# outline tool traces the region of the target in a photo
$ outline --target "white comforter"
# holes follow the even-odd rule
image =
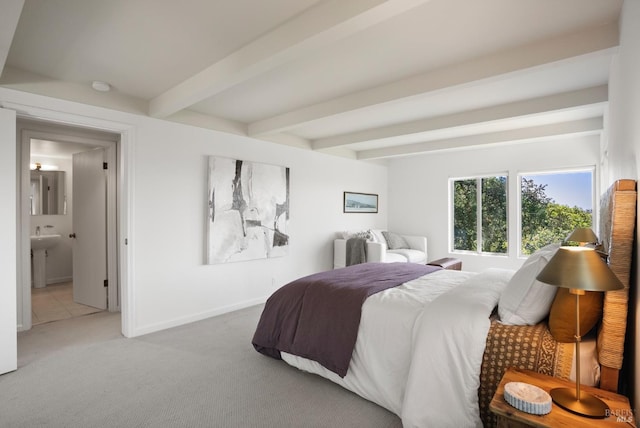
[[[287,363],[300,369],[323,376],[401,416],[404,427],[469,427],[482,425],[479,417],[477,393],[481,363],[490,322],[489,317],[513,271],[507,270],[491,269],[478,274],[468,272],[441,270],[371,296],[364,302],[357,341],[347,375],[343,379],[314,361],[282,352],[282,357]]]

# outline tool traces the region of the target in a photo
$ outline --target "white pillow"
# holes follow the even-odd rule
[[[373,238],[373,242],[381,243],[386,249],[386,240],[382,234],[383,232],[379,230],[371,230],[372,235],[374,239]]]
[[[537,281],[536,277],[560,247],[560,244],[550,244],[540,249],[530,256],[521,267],[513,276],[502,293],[499,301],[498,310],[501,322],[508,325],[534,325],[541,321],[549,314],[550,308],[557,291],[557,287]]]

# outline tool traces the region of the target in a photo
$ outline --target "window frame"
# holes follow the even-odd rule
[[[597,183],[597,169],[595,165],[588,166],[552,169],[548,170],[524,171],[517,172],[516,193],[516,199],[517,203],[516,210],[517,232],[516,236],[517,240],[517,259],[526,259],[531,255],[523,254],[522,251],[522,177],[533,175],[547,175],[589,172],[591,173],[592,201],[592,228],[600,240],[598,223],[599,219],[597,195],[598,194]]]
[[[449,216],[449,226],[448,230],[449,238],[449,253],[454,254],[469,254],[500,257],[508,257],[510,252],[509,234],[510,228],[510,218],[509,207],[510,198],[509,194],[510,185],[509,172],[501,172],[499,173],[491,173],[449,178]],[[496,178],[503,177],[506,179],[506,190],[505,194],[506,200],[506,225],[507,251],[503,253],[488,252],[482,251],[483,245],[482,220],[482,180],[486,178]],[[455,186],[455,181],[466,181],[469,180],[476,180],[476,250],[470,250],[456,249],[454,232],[455,224],[455,212],[454,208]]]

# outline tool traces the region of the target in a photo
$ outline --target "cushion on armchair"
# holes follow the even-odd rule
[[[353,238],[359,238],[364,239],[368,241],[373,242],[375,241],[373,234],[371,230],[361,230],[363,231],[358,231],[354,232],[346,231],[342,232],[342,238],[346,240]]]
[[[398,256],[402,256],[405,260],[397,260],[400,261],[407,261],[413,263],[422,263],[422,264],[426,263],[426,254],[422,251],[413,249],[403,248],[401,249],[387,250],[387,258]]]
[[[373,238],[373,242],[376,242],[382,244],[387,249],[387,245],[386,240],[383,234],[383,231],[379,230],[372,229],[371,232]]]
[[[394,233],[386,231],[382,233],[387,243],[388,248],[391,250],[402,249],[409,249],[410,247],[405,239],[401,235]]]

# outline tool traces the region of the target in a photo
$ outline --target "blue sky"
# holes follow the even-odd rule
[[[546,195],[554,199],[556,203],[573,207],[576,206],[586,209],[593,209],[592,204],[592,172],[574,172],[570,173],[549,174],[527,175],[523,176],[528,179],[533,178],[536,184],[547,184],[546,191]]]

